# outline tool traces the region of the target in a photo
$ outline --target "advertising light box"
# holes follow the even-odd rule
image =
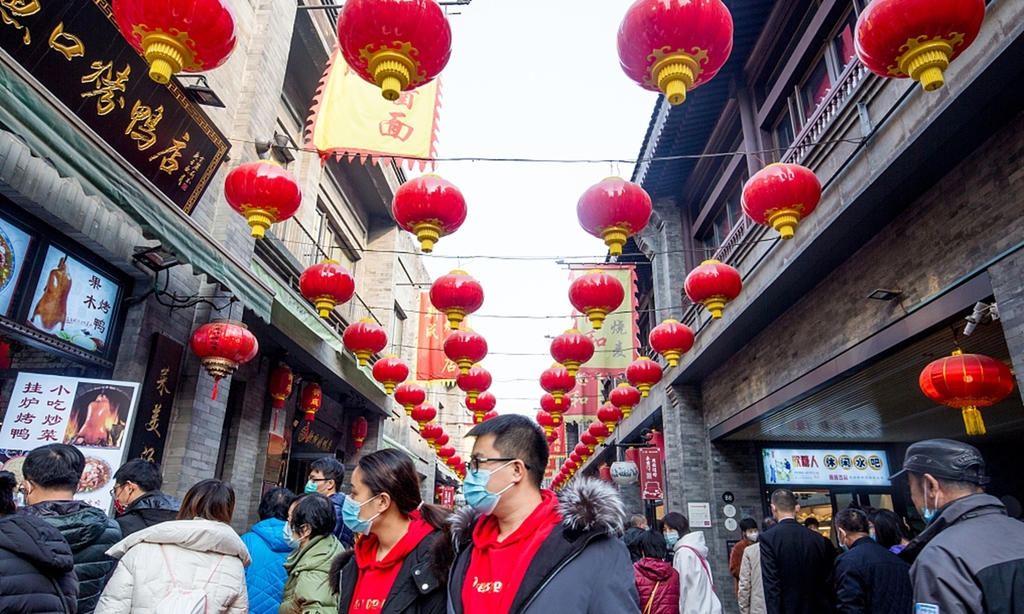
[[[766,483],[772,485],[784,485],[788,484],[824,486],[888,486],[890,482],[888,461],[885,450],[857,450],[763,449],[763,464]]]

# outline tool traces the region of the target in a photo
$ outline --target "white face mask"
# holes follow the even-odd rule
[[[752,532],[747,532],[746,535],[747,539],[748,539],[753,542],[757,542],[759,537],[759,532],[757,531],[750,531]]]

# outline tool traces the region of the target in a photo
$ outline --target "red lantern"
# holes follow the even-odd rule
[[[308,422],[314,421],[316,414],[322,406],[322,390],[319,384],[313,383],[309,383],[304,386],[302,393],[300,406],[304,414],[304,419]]]
[[[397,100],[401,92],[417,88],[437,78],[448,62],[451,52],[451,30],[443,10],[434,0],[347,0],[342,8],[337,24],[339,44],[345,61],[361,78],[380,87],[384,98],[391,101]]]
[[[639,389],[643,397],[648,396],[649,390],[661,380],[663,374],[662,369],[658,363],[646,357],[641,357],[630,365],[625,372],[629,383]]]
[[[435,175],[428,174],[421,177],[413,179],[400,186],[393,197],[392,212],[398,224],[405,230],[415,235],[421,243],[421,250],[426,253],[432,252],[434,244],[442,237],[455,233],[464,222],[467,216],[467,206],[462,193],[451,183]]]
[[[575,451],[569,454],[569,458],[571,461],[579,466],[582,466],[583,460]]]
[[[589,447],[582,443],[580,443],[575,446],[574,451],[578,456],[584,459],[588,458],[591,454]]]
[[[973,43],[981,28],[986,9],[984,0],[874,0],[862,12],[856,24],[856,52],[862,63],[874,73],[883,77],[911,78],[920,82],[925,91],[934,91],[944,84],[944,72],[952,61]]]
[[[645,89],[662,92],[673,106],[685,101],[687,93],[713,78],[729,58],[733,42],[733,24],[731,14],[721,0],[637,0],[628,10],[620,26],[618,34],[618,50],[621,66],[628,77]]]
[[[372,319],[365,318],[345,328],[342,337],[344,345],[357,356],[360,366],[366,366],[371,356],[383,350],[387,344],[387,334],[383,327],[378,324]]]
[[[495,418],[499,416],[498,412],[495,410],[491,410],[484,415],[483,420],[484,421],[486,421]]]
[[[199,327],[193,334],[190,341],[190,347],[195,354],[200,357],[202,366],[215,381],[211,399],[216,399],[220,379],[230,376],[239,366],[248,362],[258,353],[259,345],[255,337],[243,323],[230,320],[216,320]]]
[[[736,298],[742,290],[742,283],[739,272],[735,268],[712,259],[703,261],[701,265],[692,270],[687,276],[684,283],[684,288],[687,295],[692,302],[703,305],[712,315],[713,319],[719,319],[726,304]]]
[[[565,395],[575,387],[576,383],[575,377],[571,376],[565,367],[555,362],[553,366],[543,371],[539,379],[541,387],[546,391],[551,394],[555,402],[559,402]]]
[[[488,371],[479,365],[474,365],[467,374],[458,376],[456,380],[457,386],[466,393],[469,401],[475,401],[481,393],[487,390],[492,385],[492,376]]]
[[[440,437],[436,438],[434,442],[435,447],[439,449],[444,446],[445,446],[449,443],[450,439],[449,435],[446,433],[442,433]]]
[[[649,342],[652,348],[667,359],[671,367],[677,367],[680,356],[691,349],[694,343],[694,334],[690,328],[674,319],[667,319],[652,329],[649,335]]]
[[[427,423],[435,419],[437,415],[436,409],[429,402],[424,402],[413,409],[411,413],[411,417],[418,425],[421,431]]]
[[[611,256],[620,256],[626,240],[642,231],[646,226],[652,212],[652,203],[649,195],[638,185],[618,177],[609,177],[589,188],[581,197],[577,205],[577,215],[582,228],[592,235],[604,240]]]
[[[792,238],[799,222],[813,212],[821,199],[821,185],[813,171],[801,165],[781,163],[769,165],[752,176],[746,183],[743,189],[741,200],[743,210],[753,221],[759,224],[772,227],[780,233],[782,239],[787,240]]]
[[[589,449],[591,456],[599,443],[596,437],[588,431],[584,431],[580,436],[579,441]]]
[[[445,354],[450,360],[458,365],[462,374],[467,374],[473,364],[480,362],[487,356],[488,346],[486,339],[481,335],[468,328],[451,333],[445,341],[443,347]]]
[[[452,457],[456,455],[456,450],[453,446],[447,445],[443,445],[438,448],[437,452],[437,456],[443,459],[447,459]]]
[[[564,465],[571,473],[576,471],[579,465],[574,461],[571,458],[565,461]]]
[[[408,415],[411,416],[414,407],[425,402],[426,398],[426,393],[425,389],[418,385],[410,383],[403,383],[396,387],[394,393],[394,397],[397,402],[402,405]]]
[[[124,37],[134,48],[142,53],[150,67],[149,77],[160,85],[168,83],[172,75],[179,72],[206,72],[223,64],[235,48],[236,41],[234,17],[226,0],[178,0],[171,6],[164,0],[113,0],[111,8],[118,27]]]
[[[599,445],[603,445],[605,438],[611,434],[608,429],[602,422],[592,422],[588,428],[588,433],[597,439]]]
[[[299,282],[300,291],[305,298],[313,303],[322,318],[327,318],[336,306],[347,302],[353,297],[355,290],[355,279],[346,268],[336,261],[332,260],[325,260],[320,263],[310,266],[300,275]]]
[[[459,471],[457,470],[461,469],[462,463],[461,459],[458,455],[454,455],[444,460],[445,464],[454,470]]]
[[[613,480],[611,474],[611,470],[609,466],[605,465],[599,469],[599,479],[603,481],[611,483]]]
[[[985,435],[986,430],[979,408],[992,405],[1006,398],[1014,390],[1013,375],[1009,368],[1002,362],[987,356],[975,354],[964,354],[957,349],[951,356],[934,361],[923,370],[919,379],[919,385],[926,396],[938,403],[962,410],[967,435]]]
[[[455,270],[450,273],[439,278],[433,283],[430,292],[430,299],[435,308],[446,314],[452,330],[457,330],[466,316],[476,311],[482,306],[484,299],[483,289],[479,282],[463,271]]]
[[[443,427],[433,422],[428,422],[420,428],[420,434],[430,445],[434,444],[437,438],[444,434]]]
[[[407,364],[395,355],[390,354],[373,364],[372,374],[374,378],[384,386],[386,394],[390,395],[394,392],[397,385],[405,381],[409,376],[410,370]]]
[[[598,409],[597,416],[598,420],[604,423],[610,434],[614,432],[615,428],[623,418],[623,412],[618,408],[610,404],[606,404]]]
[[[291,395],[294,381],[293,371],[287,365],[281,365],[271,373],[270,381],[269,385],[270,395],[273,400],[272,405],[273,409],[280,409],[284,407],[285,400]]]
[[[246,218],[251,228],[251,236],[261,240],[272,224],[291,218],[299,208],[302,198],[301,188],[295,178],[275,162],[268,160],[260,160],[238,166],[226,176],[224,190],[225,198],[231,208]]]
[[[550,347],[550,352],[555,361],[565,366],[570,376],[575,377],[580,366],[590,360],[594,356],[595,348],[593,340],[576,329],[571,329],[554,338]]]
[[[570,404],[569,400],[563,397],[563,399],[556,401],[552,393],[545,393],[540,400],[540,404],[542,409],[550,414],[554,420],[556,426],[562,423],[562,415],[570,408]]]
[[[466,403],[467,408],[473,412],[473,423],[478,424],[484,420],[484,415],[495,409],[496,403],[496,397],[490,392],[485,391],[479,393],[474,400],[467,398]]]
[[[601,270],[594,269],[574,280],[569,288],[569,300],[576,310],[586,315],[595,330],[600,329],[607,315],[619,308],[625,297],[625,292],[622,285],[617,278]]]
[[[642,395],[641,391],[637,388],[627,383],[623,382],[611,391],[609,398],[609,402],[620,410],[624,419],[629,417],[633,408],[640,403]]]
[[[544,429],[545,435],[548,439],[552,436],[556,424],[551,414],[542,409],[537,411],[536,418],[537,423]]]
[[[368,423],[366,417],[360,416],[354,420],[352,427],[352,436],[355,442],[355,449],[359,450],[363,447],[363,443],[368,433]]]

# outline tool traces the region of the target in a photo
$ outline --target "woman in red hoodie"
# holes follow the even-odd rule
[[[343,521],[358,536],[354,550],[340,554],[332,564],[331,587],[339,594],[339,611],[351,614],[443,614],[446,609],[445,581],[454,555],[446,522],[449,511],[438,506],[424,505],[421,499],[419,477],[414,465],[407,455],[392,449],[385,449],[362,457],[351,475],[352,489],[344,502]]]
[[[634,564],[635,579],[640,598],[641,610],[643,614],[680,614],[680,582],[678,573],[671,564],[665,561],[667,554],[667,544],[664,537],[660,532],[648,531],[637,540],[643,557]]]

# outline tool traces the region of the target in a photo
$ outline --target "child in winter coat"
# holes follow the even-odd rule
[[[667,544],[662,533],[647,531],[636,539],[643,557],[634,564],[635,578],[643,614],[679,614],[680,590],[679,575],[672,565],[664,560],[667,555]]]

